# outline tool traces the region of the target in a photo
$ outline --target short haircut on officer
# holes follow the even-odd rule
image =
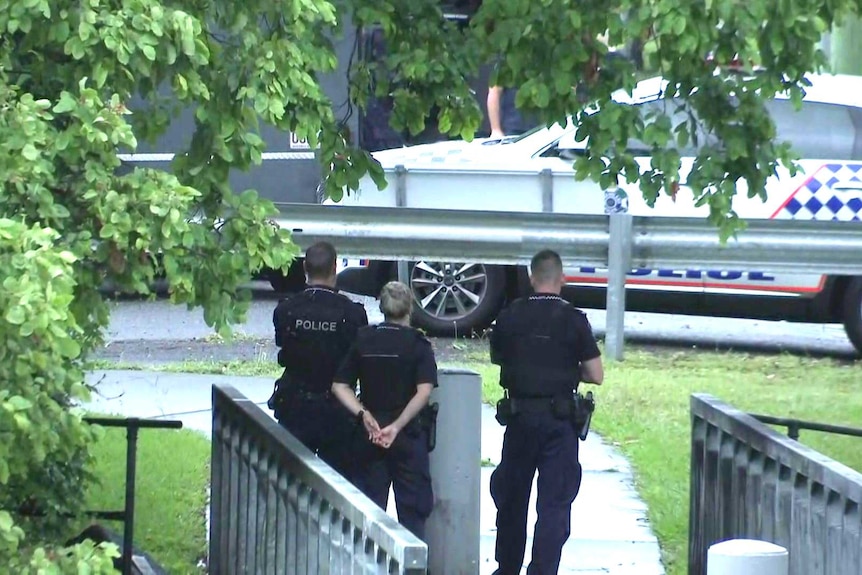
[[[535,254],[532,258],[530,268],[533,281],[540,284],[558,281],[562,277],[563,271],[561,258],[555,251],[547,249]]]
[[[329,278],[334,272],[337,254],[333,245],[328,242],[322,241],[310,246],[306,251],[304,263],[304,267],[306,272],[310,278],[319,279]]]
[[[403,283],[396,281],[391,281],[383,286],[380,295],[380,310],[386,317],[394,319],[401,319],[409,315],[412,309],[413,301],[412,295],[408,286]]]

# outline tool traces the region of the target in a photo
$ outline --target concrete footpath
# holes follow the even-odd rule
[[[647,522],[646,507],[635,492],[630,466],[618,452],[592,431],[580,449],[583,472],[582,486],[572,510],[572,534],[564,549],[559,573],[583,575],[664,575],[657,541]],[[271,392],[273,382],[268,378],[186,374],[140,371],[99,371],[88,374],[88,382],[97,388],[87,408],[96,411],[131,417],[174,419],[182,420],[185,428],[211,435],[211,385],[230,384],[254,402],[263,405]],[[494,557],[496,509],[489,492],[489,482],[493,467],[482,467],[480,575],[490,575],[496,567]],[[499,462],[504,430],[496,421],[491,407],[482,406],[482,458],[495,464]],[[529,534],[535,521],[535,486],[528,521]],[[527,545],[524,573],[530,557],[531,538]],[[394,502],[390,502],[390,514],[395,515]],[[139,470],[148,473],[159,470]]]

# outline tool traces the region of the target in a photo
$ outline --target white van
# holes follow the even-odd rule
[[[396,165],[407,169],[407,186],[402,205],[414,208],[472,209],[533,212],[548,211],[547,184],[539,175],[551,173],[552,189],[550,208],[552,212],[597,214],[626,211],[635,215],[706,217],[706,207],[695,208],[691,192],[683,185],[675,199],[662,194],[653,209],[647,206],[636,184],[606,191],[590,180],[578,182],[573,176],[572,161],[583,149],[583,143],[574,141],[575,127],[554,125],[502,140],[449,141],[376,152],[391,185],[380,192],[369,178],[362,181],[359,192],[343,198],[343,205],[397,206],[393,177]],[[800,112],[787,98],[779,97],[766,104],[777,126],[778,141],[790,141],[800,158],[801,171],[794,176],[783,170],[767,182],[768,200],[748,199],[741,189],[733,205],[742,218],[859,221],[862,210],[862,77],[812,74]],[[629,310],[821,323],[842,322],[855,347],[862,351],[862,277],[711,270],[633,269],[627,281],[627,306]],[[463,334],[489,326],[506,300],[522,295],[528,287],[526,269],[462,261],[442,262],[410,262],[410,282],[416,301],[415,324],[432,334]],[[376,296],[384,282],[396,277],[395,262],[343,261],[339,271],[339,287],[349,292]],[[582,308],[604,308],[606,270],[581,267],[565,270],[573,303]],[[656,78],[640,82],[631,104],[641,106],[664,106],[665,101],[659,97],[663,82]],[[694,159],[683,159],[683,175]],[[648,164],[650,159],[644,156],[637,161]]]

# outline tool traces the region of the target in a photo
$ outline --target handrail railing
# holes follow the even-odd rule
[[[338,574],[357,573],[417,574],[427,572],[428,547],[321,460],[252,402],[230,386],[213,385],[213,410],[210,553],[209,568],[210,573],[245,573]]]
[[[122,544],[121,567],[121,575],[131,575],[133,566],[135,501],[138,430],[143,429],[180,429],[184,426],[180,420],[164,420],[132,418],[106,417],[84,417],[83,421],[91,425],[99,425],[103,427],[115,427],[127,429],[126,464],[124,506],[123,510],[85,510],[79,514],[82,516],[122,522],[124,527]],[[33,517],[41,517],[47,515],[43,509],[36,508],[19,511],[22,515]],[[63,512],[62,516],[66,518],[74,518],[78,515]]]
[[[122,575],[132,575],[132,567],[135,505],[136,470],[137,462],[137,445],[138,433],[140,429],[180,429],[184,426],[180,420],[165,420],[130,418],[84,417],[85,422],[106,427],[116,427],[125,428],[127,432],[126,467],[125,482],[125,498],[123,511],[99,511],[87,512],[88,515],[106,519],[121,521],[124,528],[122,554]]]
[[[817,431],[834,434],[858,437],[862,437],[862,428],[858,428],[843,426],[800,420],[792,418],[784,418],[759,414],[750,414],[755,418],[763,423],[771,425],[786,427],[788,437],[794,440],[798,440],[802,429]]]
[[[691,450],[689,544],[689,575],[705,575],[708,548],[715,543],[730,539],[756,539],[778,544],[790,552],[790,575],[862,574],[862,474],[784,435],[752,416],[705,394],[692,394],[691,399]]]

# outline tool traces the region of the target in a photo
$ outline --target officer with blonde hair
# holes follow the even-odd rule
[[[410,314],[413,304],[412,294],[405,284],[392,281],[384,286],[380,295],[380,308],[385,320],[378,325],[361,328],[354,343],[336,374],[332,388],[333,393],[362,424],[366,433],[356,452],[354,484],[385,511],[391,485],[394,491],[399,522],[421,539],[425,539],[425,522],[432,509],[433,499],[429,466],[429,433],[433,433],[428,422],[428,403],[432,389],[437,386],[437,366],[431,343],[417,330],[410,326]],[[358,379],[360,388],[360,399],[353,390]]]

